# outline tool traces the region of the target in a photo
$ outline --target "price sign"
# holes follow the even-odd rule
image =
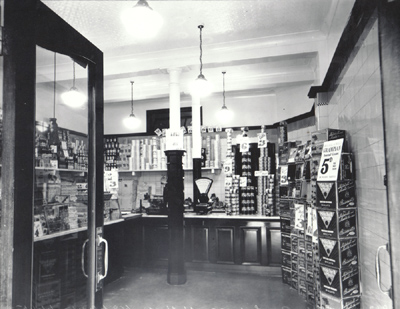
[[[337,180],[343,144],[343,139],[336,140],[324,142],[321,159],[318,171],[317,181],[335,181]]]
[[[232,178],[230,177],[226,177],[225,180],[225,188],[233,187],[232,186]]]
[[[269,172],[267,171],[255,171],[255,177],[260,177],[264,176],[264,177],[269,175]]]
[[[266,148],[267,146],[267,137],[266,133],[258,133],[258,148]]]
[[[283,185],[287,185],[288,183],[288,166],[286,165],[282,165],[281,167],[280,180],[280,184]]]
[[[233,170],[232,166],[233,164],[232,159],[226,159],[224,163],[224,172],[227,174],[232,174],[232,170]]]
[[[240,177],[240,187],[246,187],[247,185],[247,177]]]
[[[248,152],[249,150],[250,144],[249,146],[249,141],[248,137],[243,137],[240,142],[240,152]]]

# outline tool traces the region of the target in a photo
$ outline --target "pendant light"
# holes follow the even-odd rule
[[[128,128],[130,129],[134,129],[138,127],[140,124],[140,119],[135,116],[133,112],[133,85],[134,81],[131,81],[131,111],[130,115],[123,120],[124,125]]]
[[[87,99],[86,95],[78,91],[78,90],[75,86],[75,61],[73,61],[73,85],[69,91],[65,92],[61,95],[61,97],[64,103],[69,106],[74,108],[78,108],[83,106],[86,103]]]
[[[224,123],[227,122],[229,122],[233,117],[233,112],[226,107],[225,100],[225,76],[226,72],[222,72],[223,76],[223,105],[222,107],[217,113],[218,120]]]
[[[163,19],[161,15],[150,7],[146,0],[139,0],[136,5],[124,11],[121,15],[121,19],[127,30],[131,34],[136,38],[143,40],[153,38],[159,31],[163,24]]]
[[[204,25],[199,25],[198,27],[200,30],[200,73],[196,80],[192,83],[191,88],[191,94],[194,96],[200,97],[204,97],[210,94],[211,92],[211,85],[207,80],[203,74],[202,71],[202,65],[203,67],[202,58],[202,30],[204,27]]]

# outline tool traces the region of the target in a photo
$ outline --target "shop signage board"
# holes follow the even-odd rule
[[[322,154],[318,171],[317,181],[335,181],[337,180],[343,144],[344,139],[334,140],[325,142],[322,150]]]

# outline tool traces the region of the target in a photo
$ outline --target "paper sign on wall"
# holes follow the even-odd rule
[[[183,148],[183,132],[181,129],[177,130],[166,129],[166,150],[182,150]]]
[[[317,181],[335,181],[337,180],[343,144],[344,139],[335,140],[324,142],[318,173]]]
[[[258,148],[266,148],[267,146],[267,137],[266,133],[258,133]]]

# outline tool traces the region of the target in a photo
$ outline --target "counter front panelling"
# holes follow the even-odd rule
[[[278,217],[244,216],[226,216],[222,214],[212,214],[203,216],[192,214],[185,214],[185,261],[192,264],[208,264],[262,266],[280,266],[281,257],[280,246],[280,222]],[[168,220],[166,216],[144,216],[142,218],[143,229],[142,242],[144,264],[150,265],[158,262],[167,261],[168,257]]]

